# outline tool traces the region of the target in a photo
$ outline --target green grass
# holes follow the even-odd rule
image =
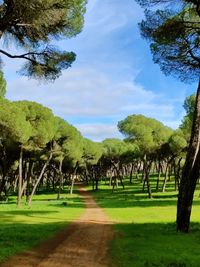
[[[115,266],[124,267],[196,267],[200,266],[200,207],[199,190],[196,191],[192,215],[192,222],[190,234],[181,234],[176,233],[175,221],[176,213],[177,192],[173,192],[173,183],[169,183],[165,193],[159,193],[153,192],[154,199],[147,199],[147,193],[141,193],[141,189],[142,185],[138,182],[133,185],[129,185],[127,181],[125,191],[120,188],[113,193],[109,187],[102,184],[99,191],[92,193],[97,201],[105,210],[108,215],[115,223],[114,227],[116,232],[116,236],[112,243],[111,256]],[[153,186],[155,186],[155,178],[152,176]]]
[[[19,252],[27,249],[52,236],[57,231],[80,215],[83,210],[83,204],[77,194],[74,194],[73,196],[62,194],[60,200],[55,200],[57,195],[48,193],[49,194],[40,194],[34,197],[34,199],[30,208],[24,204],[19,208],[16,207],[16,198],[12,196],[7,204],[0,204],[0,262],[5,260],[6,258]]]

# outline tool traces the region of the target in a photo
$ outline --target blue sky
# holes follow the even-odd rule
[[[37,81],[30,80],[15,73],[20,67],[21,61],[16,61],[4,59],[5,64],[4,70],[7,81],[7,98],[13,100],[25,99],[36,101],[52,109],[55,115],[58,115],[77,127],[81,131],[83,135],[93,140],[100,141],[105,138],[116,137],[121,137],[117,129],[117,122],[132,114],[141,114],[158,119],[166,125],[174,128],[178,127],[184,114],[182,106],[185,97],[196,90],[196,84],[188,85],[180,82],[171,77],[165,77],[159,69],[159,66],[153,64],[149,48],[148,43],[140,37],[137,23],[143,18],[143,13],[139,6],[132,0],[89,0],[85,17],[85,25],[82,33],[72,39],[61,41],[57,44],[67,51],[74,51],[77,55],[77,59],[72,68],[63,72],[63,75],[52,84],[42,84]]]

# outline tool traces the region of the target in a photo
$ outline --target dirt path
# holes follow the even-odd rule
[[[60,232],[53,238],[44,242],[38,247],[35,249],[13,257],[5,263],[0,266],[1,267],[108,267],[109,265],[107,258],[108,246],[114,235],[112,227],[112,223],[108,218],[100,207],[96,203],[90,194],[82,189],[80,189],[80,193],[86,205],[86,210],[82,216],[65,229]]]

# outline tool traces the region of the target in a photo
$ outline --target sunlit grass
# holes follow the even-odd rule
[[[200,260],[200,211],[199,187],[195,193],[195,199],[193,207],[191,233],[188,235],[177,233],[175,224],[176,214],[177,192],[174,191],[173,181],[169,182],[165,193],[155,192],[155,177],[151,177],[153,190],[153,199],[148,199],[147,193],[142,193],[142,184],[136,180],[132,186],[126,180],[126,186],[125,191],[119,187],[113,194],[108,185],[101,184],[99,192],[94,192],[93,194],[97,201],[105,210],[108,215],[115,222],[114,227],[116,231],[116,236],[112,243],[111,252],[114,266],[125,267],[198,267]]]
[[[0,204],[0,218],[1,216],[0,225],[0,262],[11,255],[29,248],[37,244],[42,240],[46,239],[54,234],[54,233],[79,216],[83,210],[83,204],[77,194],[74,194],[73,196],[62,194],[60,201],[56,200],[56,194],[41,194],[34,197],[31,207],[26,206],[23,202],[21,208],[17,208],[16,203],[16,197],[11,197],[9,202],[5,204]]]

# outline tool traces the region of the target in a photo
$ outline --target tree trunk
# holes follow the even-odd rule
[[[74,184],[75,180],[75,176],[76,175],[72,174],[72,177],[70,191],[70,195],[74,194],[73,193]]]
[[[131,163],[130,175],[129,180],[131,185],[133,182],[132,183],[133,175],[134,163]]]
[[[144,175],[146,175],[145,179],[146,179],[147,184],[148,198],[151,199],[152,198],[152,194],[150,182],[149,176],[150,172],[150,170],[147,170],[146,174]]]
[[[88,176],[89,178],[89,172],[87,167],[87,163],[85,169],[85,175],[86,185],[89,185],[89,181]]]
[[[121,186],[123,187],[124,190],[125,188],[125,187],[123,183],[122,177],[120,173],[120,162],[119,161],[117,162],[113,162],[115,161],[112,162],[116,178],[116,188],[118,188],[118,178],[119,178]]]
[[[4,173],[3,173],[1,177],[0,191],[0,196],[2,192],[3,194],[3,192],[5,189],[6,181],[6,177]]]
[[[159,160],[158,165],[158,175],[156,185],[156,191],[160,190],[159,189],[159,187],[161,172],[161,163]]]
[[[191,212],[192,208],[193,197],[196,186],[196,184],[200,174],[200,153],[199,149],[200,139],[200,82],[199,82],[196,99],[196,102],[193,123],[190,144],[188,150],[180,184],[178,200],[177,205],[177,221],[176,219],[177,231],[186,233],[189,231],[190,219]]]
[[[60,198],[61,190],[63,183],[63,178],[62,169],[62,165],[63,159],[61,159],[59,165],[59,187],[57,196],[57,200],[61,199]]]
[[[146,182],[147,182],[147,186],[148,196],[151,200],[152,197],[152,193],[150,181],[149,176],[150,176],[150,172],[152,164],[152,161],[150,161],[148,165],[146,162],[145,178]]]
[[[33,175],[34,162],[31,162],[29,168],[29,170],[27,178],[27,182],[26,195],[26,203],[28,203],[30,196],[30,184],[31,178]]]
[[[152,193],[151,188],[150,181],[149,177],[152,164],[152,161],[148,162],[147,160],[147,156],[145,154],[144,158],[144,162],[143,166],[144,170],[143,188],[143,193],[145,189],[145,184],[147,184],[148,197],[151,199],[152,197]]]
[[[109,182],[109,186],[112,187],[113,178],[114,174],[113,175],[113,170],[110,171]]]
[[[71,183],[70,192],[71,196],[73,194],[73,190],[75,181],[75,176],[77,171],[78,165],[78,163],[77,163],[73,173],[72,175],[72,179]]]
[[[167,182],[169,167],[169,162],[167,162],[166,165],[165,174],[162,187],[162,191],[164,194],[166,186]]]
[[[51,153],[48,160],[46,161],[43,167],[37,180],[34,186],[30,196],[27,205],[28,203],[29,207],[32,201],[33,196],[35,193],[36,189],[38,185],[41,180],[46,168],[48,165],[52,157],[52,153]]]
[[[22,146],[20,150],[19,165],[19,171],[18,186],[18,191],[17,206],[20,207],[21,205],[21,199],[22,193],[21,195],[22,187],[22,174],[23,176],[22,172],[22,168],[23,156],[23,151]]]

